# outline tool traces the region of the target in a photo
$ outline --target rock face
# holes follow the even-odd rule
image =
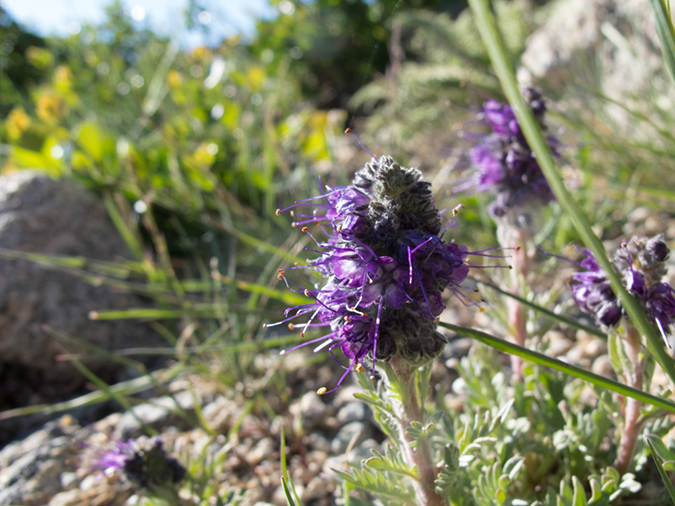
[[[148,301],[127,293],[115,292],[104,286],[95,287],[68,273],[49,271],[31,262],[0,259],[0,394],[0,411],[14,407],[63,399],[83,386],[84,378],[71,364],[54,360],[57,355],[70,351],[83,351],[59,342],[43,330],[44,324],[107,350],[158,344],[158,337],[150,328],[134,321],[102,322],[89,320],[88,313],[93,310],[118,309],[148,305]],[[56,181],[34,172],[23,172],[0,177],[0,248],[49,255],[75,256],[108,261],[130,257],[130,253],[109,219],[102,205],[93,194],[70,181]],[[115,364],[108,360],[85,360],[96,373],[109,380],[114,379]]]
[[[547,22],[528,38],[526,49],[522,57],[518,77],[522,84],[541,83],[544,90],[564,93],[566,87],[576,87],[570,96],[578,95],[584,89],[598,91],[608,97],[631,107],[639,107],[647,99],[665,109],[669,108],[675,99],[673,88],[660,48],[660,44],[655,28],[654,14],[648,3],[642,0],[560,0],[553,5]],[[621,107],[604,102],[603,107],[609,116],[630,135],[640,135],[638,131],[632,131],[630,117]],[[585,103],[581,107],[589,106]]]

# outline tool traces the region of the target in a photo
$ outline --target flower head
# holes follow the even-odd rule
[[[613,265],[621,275],[625,287],[638,300],[665,337],[669,327],[675,323],[675,291],[669,284],[661,281],[666,272],[665,262],[670,254],[662,234],[648,239],[644,237],[633,237],[628,243],[624,243],[616,252],[612,260]],[[572,292],[576,302],[583,311],[594,316],[598,323],[610,327],[616,326],[626,313],[612,289],[604,271],[600,268],[591,252],[584,248],[585,259],[579,264],[584,270],[573,274]]]
[[[112,449],[95,449],[89,457],[87,467],[93,470],[99,470],[107,476],[111,476],[119,472],[129,481],[141,487],[148,487],[154,485],[176,484],[182,480],[186,470],[176,459],[168,455],[161,440],[157,438],[153,439],[141,438],[135,440],[117,441]]]
[[[440,214],[434,204],[429,183],[423,182],[420,170],[400,166],[390,157],[384,156],[368,163],[356,173],[351,186],[327,189],[321,197],[299,201],[292,206],[295,224],[309,234],[308,224],[330,225],[325,241],[315,241],[319,256],[301,268],[313,270],[321,276],[321,282],[309,289],[289,282],[283,270],[279,275],[291,289],[310,298],[309,303],[287,309],[283,323],[308,315],[308,322],[290,326],[305,331],[314,328],[326,328],[326,334],[301,345],[316,344],[315,351],[326,348],[333,354],[338,347],[349,360],[338,386],[350,371],[363,370],[364,359],[387,360],[397,354],[416,364],[425,363],[439,354],[445,341],[436,330],[435,320],[443,310],[442,293],[447,287],[466,304],[475,304],[462,291],[471,263],[467,260],[471,254],[466,247],[442,241],[445,231]],[[312,212],[297,212],[298,208],[313,208]]]
[[[490,99],[484,106],[480,115],[481,123],[490,128],[491,132],[481,137],[470,151],[470,163],[474,171],[468,182],[456,188],[461,191],[473,187],[475,191],[493,193],[496,197],[490,206],[490,212],[497,217],[504,216],[511,209],[522,207],[533,201],[540,205],[544,205],[553,200],[554,196],[540,168],[538,163],[521,130],[520,126],[510,105],[501,103]],[[541,126],[545,128],[543,122],[546,105],[540,94],[531,88],[524,90],[524,97]],[[558,141],[554,137],[549,137],[549,144],[556,156]]]

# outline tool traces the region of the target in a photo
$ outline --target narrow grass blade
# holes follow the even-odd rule
[[[650,448],[651,455],[655,463],[659,473],[664,483],[673,504],[675,505],[675,488],[672,483],[668,475],[664,469],[662,465],[661,460],[655,449],[653,444],[649,437],[646,438],[648,444]]]
[[[284,477],[281,477],[281,482],[282,486],[288,505],[289,506],[299,506],[294,500]]]
[[[293,497],[294,496],[298,506],[301,504],[292,481],[288,476],[287,471],[285,435],[284,427],[282,425],[281,434],[280,454],[282,473],[281,480],[283,489],[289,506],[295,506],[296,504]],[[290,482],[290,489],[289,487],[287,482]]]
[[[109,195],[104,195],[104,203],[107,211],[110,218],[137,261],[143,261],[143,246],[137,237],[128,226],[114,201],[113,197]]]
[[[125,395],[131,395],[167,382],[176,377],[184,368],[184,364],[177,364],[169,369],[157,371],[149,375],[118,383],[109,387],[109,392],[98,391],[86,394],[71,400],[53,404],[48,404],[34,405],[0,412],[0,420],[35,414],[42,414],[46,415],[69,411],[75,409],[100,403],[107,401],[110,397],[109,393],[116,394]]]
[[[660,40],[664,59],[670,72],[671,77],[675,84],[675,31],[668,7],[665,0],[649,0],[654,12],[656,21],[656,30]]]
[[[223,222],[224,223],[218,223],[217,225],[250,246],[254,247],[267,252],[277,255],[291,263],[302,262],[305,260],[292,254],[262,240],[256,238],[230,225]]]
[[[575,201],[563,182],[546,139],[530,108],[524,103],[507,49],[498,28],[488,0],[469,0],[469,4],[474,14],[477,26],[500,82],[528,142],[535,153],[538,162],[558,202],[569,217],[586,246],[590,249],[599,265],[605,272],[613,290],[619,297],[623,306],[632,322],[641,334],[646,337],[649,351],[675,385],[675,362],[666,351],[664,343],[656,328],[647,317],[638,301],[627,291],[623,285],[621,276],[615,271],[605,251],[603,244],[593,231],[588,217]]]
[[[553,369],[589,382],[597,386],[638,400],[675,413],[675,403],[625,385],[618,382],[556,359],[506,341],[477,330],[440,322],[440,326],[467,336],[471,337],[500,351],[521,357],[542,366]]]
[[[76,358],[72,358],[68,361],[79,370],[78,371],[111,399],[113,399],[119,403],[126,411],[130,412],[134,418],[144,429],[147,433],[153,436],[159,435],[157,431],[148,425],[142,420],[138,416],[132,408],[131,404],[124,394],[119,392],[113,391],[109,385],[94,373],[79,360]]]
[[[483,285],[488,287],[506,296],[518,301],[522,304],[552,319],[577,329],[582,330],[590,334],[606,340],[608,336],[597,328],[586,326],[573,319],[555,313],[514,294],[508,292],[492,284],[478,281]]]

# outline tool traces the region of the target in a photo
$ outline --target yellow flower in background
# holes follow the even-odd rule
[[[197,46],[192,52],[192,57],[197,60],[201,60],[210,59],[212,56],[212,52],[208,47],[204,46]]]
[[[15,107],[8,115],[6,123],[6,127],[9,137],[14,140],[18,140],[31,125],[31,120],[22,107]]]
[[[36,106],[36,113],[39,118],[49,124],[53,124],[63,117],[67,114],[67,107],[64,100],[59,96],[52,94],[45,94],[38,98]]]
[[[166,78],[168,83],[171,88],[177,88],[181,86],[183,82],[183,77],[178,71],[174,70],[170,70],[167,74]]]
[[[54,83],[57,89],[64,91],[68,91],[72,87],[73,77],[72,70],[71,72],[70,68],[64,65],[60,65],[55,69],[54,76]]]

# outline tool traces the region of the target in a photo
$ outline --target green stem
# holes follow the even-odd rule
[[[405,431],[413,422],[425,423],[425,418],[423,402],[419,397],[415,383],[416,367],[399,357],[394,357],[384,368],[392,391],[398,394],[399,400],[397,410],[400,421],[399,428],[399,433],[400,446],[407,463],[412,468],[417,468],[418,479],[413,482],[419,506],[445,506],[446,502],[435,490],[436,472],[429,437],[422,437],[417,440],[414,449],[411,445],[412,439]]]
[[[656,328],[647,318],[637,300],[626,290],[618,273],[614,270],[601,241],[595,234],[587,217],[571,196],[557,170],[553,156],[546,140],[530,108],[524,103],[506,47],[497,26],[488,0],[469,0],[469,4],[475,16],[477,26],[502,87],[512,107],[527,141],[535,153],[539,164],[557,200],[563,209],[570,217],[574,226],[586,246],[591,250],[600,266],[606,273],[613,290],[617,293],[631,321],[641,334],[646,336],[649,351],[675,384],[675,363],[665,350],[661,337]]]

